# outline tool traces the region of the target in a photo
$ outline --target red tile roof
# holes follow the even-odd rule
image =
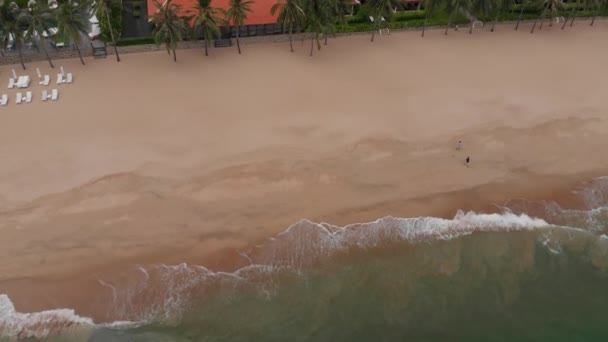
[[[277,0],[255,0],[251,6],[252,12],[250,12],[246,21],[244,25],[270,24],[276,23],[276,16],[270,15],[270,9]],[[171,2],[181,6],[181,15],[186,16],[190,10],[195,8],[196,0],[174,0]],[[228,9],[230,0],[213,0],[212,5],[219,8]],[[153,0],[147,0],[148,10],[148,18],[152,18],[157,9]]]

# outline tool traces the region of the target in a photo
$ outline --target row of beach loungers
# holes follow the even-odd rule
[[[16,83],[14,77],[9,79],[8,89],[12,89],[16,87],[19,88],[28,88],[30,80],[28,76],[20,76]],[[73,81],[73,74],[69,73],[65,74],[59,73],[57,76],[57,80],[56,85],[64,84],[71,84]],[[47,86],[50,84],[50,75],[45,75],[39,83],[40,85]]]
[[[47,89],[43,90],[42,89],[41,100],[44,102],[48,100],[56,101],[58,98],[58,89],[52,89],[50,93]],[[32,91],[27,91],[24,95],[20,92],[16,94],[16,104],[27,103],[32,103]],[[8,103],[8,94],[3,94],[0,98],[0,106],[6,106]]]

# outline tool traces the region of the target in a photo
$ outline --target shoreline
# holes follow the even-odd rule
[[[176,65],[163,52],[139,54],[118,64],[109,59],[81,67],[77,61],[65,61],[66,71],[75,73],[75,84],[60,87],[60,101],[1,107],[4,123],[0,128],[0,234],[0,293],[8,293],[19,311],[28,312],[65,307],[76,308],[79,314],[104,321],[104,303],[110,293],[98,281],[118,277],[139,264],[192,262],[214,269],[234,270],[247,261],[234,252],[271,237],[303,218],[340,225],[374,220],[387,215],[406,217],[432,216],[452,218],[457,209],[490,212],[507,199],[552,200],[570,208],[582,205],[571,192],[581,181],[608,174],[608,160],[601,158],[608,143],[608,108],[603,90],[602,68],[608,47],[600,43],[608,31],[607,21],[599,21],[593,29],[579,25],[568,31],[545,29],[537,34],[504,30],[488,34],[451,33],[448,40],[437,33],[411,44],[398,44],[419,33],[399,32],[368,45],[368,37],[354,36],[337,39],[313,58],[298,43],[296,54],[277,44],[250,45],[243,57],[220,49],[204,59],[199,51],[183,50]],[[456,141],[464,140],[464,151],[455,151]],[[467,155],[473,159],[469,168],[463,164]],[[573,70],[572,60],[586,61]]]
[[[99,281],[110,284],[114,281],[129,282],[124,280],[137,275],[138,266],[161,265],[176,265],[184,263],[188,265],[200,265],[214,272],[233,272],[248,265],[247,260],[242,257],[241,253],[251,249],[285,230],[288,226],[282,228],[268,229],[269,235],[250,242],[248,246],[241,248],[226,248],[210,254],[181,254],[157,252],[145,257],[130,261],[113,262],[91,269],[76,270],[72,273],[47,275],[13,279],[0,280],[0,293],[7,294],[14,304],[18,312],[37,312],[62,308],[74,309],[79,316],[93,318],[96,323],[110,323],[116,319],[105,315],[109,312],[105,305],[111,298],[111,294]],[[573,192],[578,189],[582,189],[589,181],[608,174],[607,170],[568,176],[546,176],[523,173],[507,180],[484,184],[468,189],[404,200],[391,201],[362,208],[355,208],[311,219],[314,222],[323,222],[340,226],[351,224],[371,222],[382,217],[390,216],[403,218],[424,217],[433,217],[452,219],[457,211],[472,212],[488,214],[501,212],[508,201],[521,199],[536,204],[544,202],[554,202],[566,209],[583,209],[584,205],[581,197]],[[528,213],[532,218],[534,213]]]

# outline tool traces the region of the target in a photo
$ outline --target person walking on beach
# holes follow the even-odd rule
[[[466,159],[465,158],[465,163],[466,167],[469,167],[470,162],[470,158],[468,155]]]

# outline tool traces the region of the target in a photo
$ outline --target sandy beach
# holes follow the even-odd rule
[[[471,36],[464,30],[444,36],[442,30],[429,30],[423,40],[416,30],[380,36],[371,44],[367,35],[329,39],[329,44],[309,58],[309,42],[296,42],[296,53],[290,53],[288,44],[245,45],[241,57],[235,49],[213,49],[207,59],[202,49],[178,51],[176,64],[165,52],[123,55],[123,61],[88,59],[85,67],[76,60],[55,62],[74,74],[74,85],[60,85],[58,102],[40,102],[40,86],[33,84],[34,103],[15,105],[15,91],[5,89],[12,66],[0,67],[1,93],[9,93],[10,105],[0,108],[0,291],[9,295],[20,312],[65,307],[76,308],[79,313],[102,320],[103,296],[96,296],[100,281],[135,265],[159,263],[197,263],[212,269],[233,269],[247,262],[236,253],[283,230],[302,218],[341,224],[370,221],[388,215],[406,217],[429,215],[452,218],[457,210],[495,211],[509,198],[551,199],[577,206],[570,190],[589,178],[607,174],[608,108],[605,91],[608,21],[597,21],[592,28],[583,19],[570,28],[546,27],[531,35],[527,24],[515,32],[511,25],[476,30]],[[28,64],[27,74],[35,78],[35,68],[55,75],[45,62]],[[463,140],[464,150],[455,151],[457,140]],[[466,157],[472,158],[470,168],[463,165]]]

